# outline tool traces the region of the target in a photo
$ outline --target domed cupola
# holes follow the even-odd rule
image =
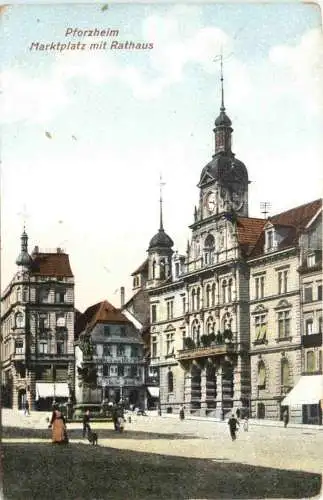
[[[28,253],[28,236],[24,228],[23,232],[21,236],[21,251],[19,255],[16,260],[16,264],[19,266],[28,267],[30,266],[32,262],[32,258],[31,257]]]
[[[225,126],[227,127],[231,127],[232,123],[230,119],[225,112],[225,108],[223,107],[221,107],[219,116],[216,118],[215,123],[215,127]]]
[[[161,227],[158,232],[153,237],[150,241],[149,246],[149,250],[153,249],[162,248],[171,248],[174,244],[173,240],[167,235],[162,227]]]

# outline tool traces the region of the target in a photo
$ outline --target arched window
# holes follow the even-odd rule
[[[195,311],[196,309],[196,291],[194,288],[192,291],[192,311]]]
[[[196,306],[197,310],[200,310],[200,288],[197,288],[196,302]]]
[[[213,333],[214,333],[214,325],[213,318],[211,317],[209,317],[207,321],[206,328],[207,334],[209,335]]]
[[[206,238],[205,242],[204,243],[204,261],[205,265],[209,265],[213,264],[214,258],[215,241],[213,236],[210,233]]]
[[[229,303],[232,302],[232,279],[229,279],[228,284],[228,301]]]
[[[307,372],[314,372],[315,370],[315,355],[314,351],[308,351],[306,355],[306,366]]]
[[[211,303],[213,307],[215,304],[215,285],[213,282],[212,286],[211,297]]]
[[[211,286],[209,283],[206,287],[206,307],[209,308],[211,304]]]
[[[163,258],[160,262],[160,279],[164,280],[166,277],[166,270],[165,266],[166,267],[165,261]]]
[[[199,344],[200,336],[200,326],[198,320],[195,320],[192,324],[192,338],[196,346]]]
[[[173,375],[172,371],[169,371],[167,375],[168,392],[171,393],[173,392],[174,388],[174,384]]]
[[[263,361],[260,361],[258,364],[258,387],[264,389],[266,385],[266,372],[265,365]]]
[[[287,360],[285,359],[283,359],[281,363],[281,384],[284,388],[288,388],[289,386],[289,365]]]
[[[152,279],[155,279],[156,275],[156,263],[155,259],[152,263]]]
[[[227,301],[227,283],[225,279],[222,283],[222,299],[223,303],[226,303]]]

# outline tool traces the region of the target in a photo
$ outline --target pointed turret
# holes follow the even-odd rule
[[[30,266],[32,262],[32,258],[31,257],[28,253],[28,236],[25,230],[25,226],[24,226],[22,235],[21,236],[21,251],[19,255],[16,260],[16,264],[19,266],[28,267]]]

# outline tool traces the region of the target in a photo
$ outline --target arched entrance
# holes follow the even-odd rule
[[[18,409],[21,410],[23,409],[26,401],[27,396],[26,393],[26,389],[22,388],[24,389],[18,389]]]
[[[264,403],[258,403],[257,406],[257,418],[260,419],[264,419],[265,417],[265,407]]]
[[[195,364],[192,365],[191,374],[191,405],[192,409],[199,409],[201,406],[201,369]]]

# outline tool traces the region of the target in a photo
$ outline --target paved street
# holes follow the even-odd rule
[[[112,433],[112,423],[93,423],[92,427],[97,429],[100,445],[118,449],[129,450],[175,456],[195,458],[205,458],[215,461],[228,463],[233,461],[245,464],[283,469],[322,473],[323,469],[323,431],[304,426],[297,428],[286,428],[275,426],[257,426],[250,422],[249,431],[245,432],[241,429],[235,442],[231,442],[227,423],[210,421],[190,420],[179,421],[177,417],[137,416],[132,418],[132,422],[127,424],[125,434]],[[34,412],[29,416],[25,416],[20,412],[4,409],[3,414],[3,425],[29,428],[46,429],[47,425],[46,418],[51,414]],[[68,423],[71,443],[76,442],[82,442],[81,423]],[[4,436],[4,442],[13,440]],[[35,442],[35,437],[29,438],[25,439]]]

